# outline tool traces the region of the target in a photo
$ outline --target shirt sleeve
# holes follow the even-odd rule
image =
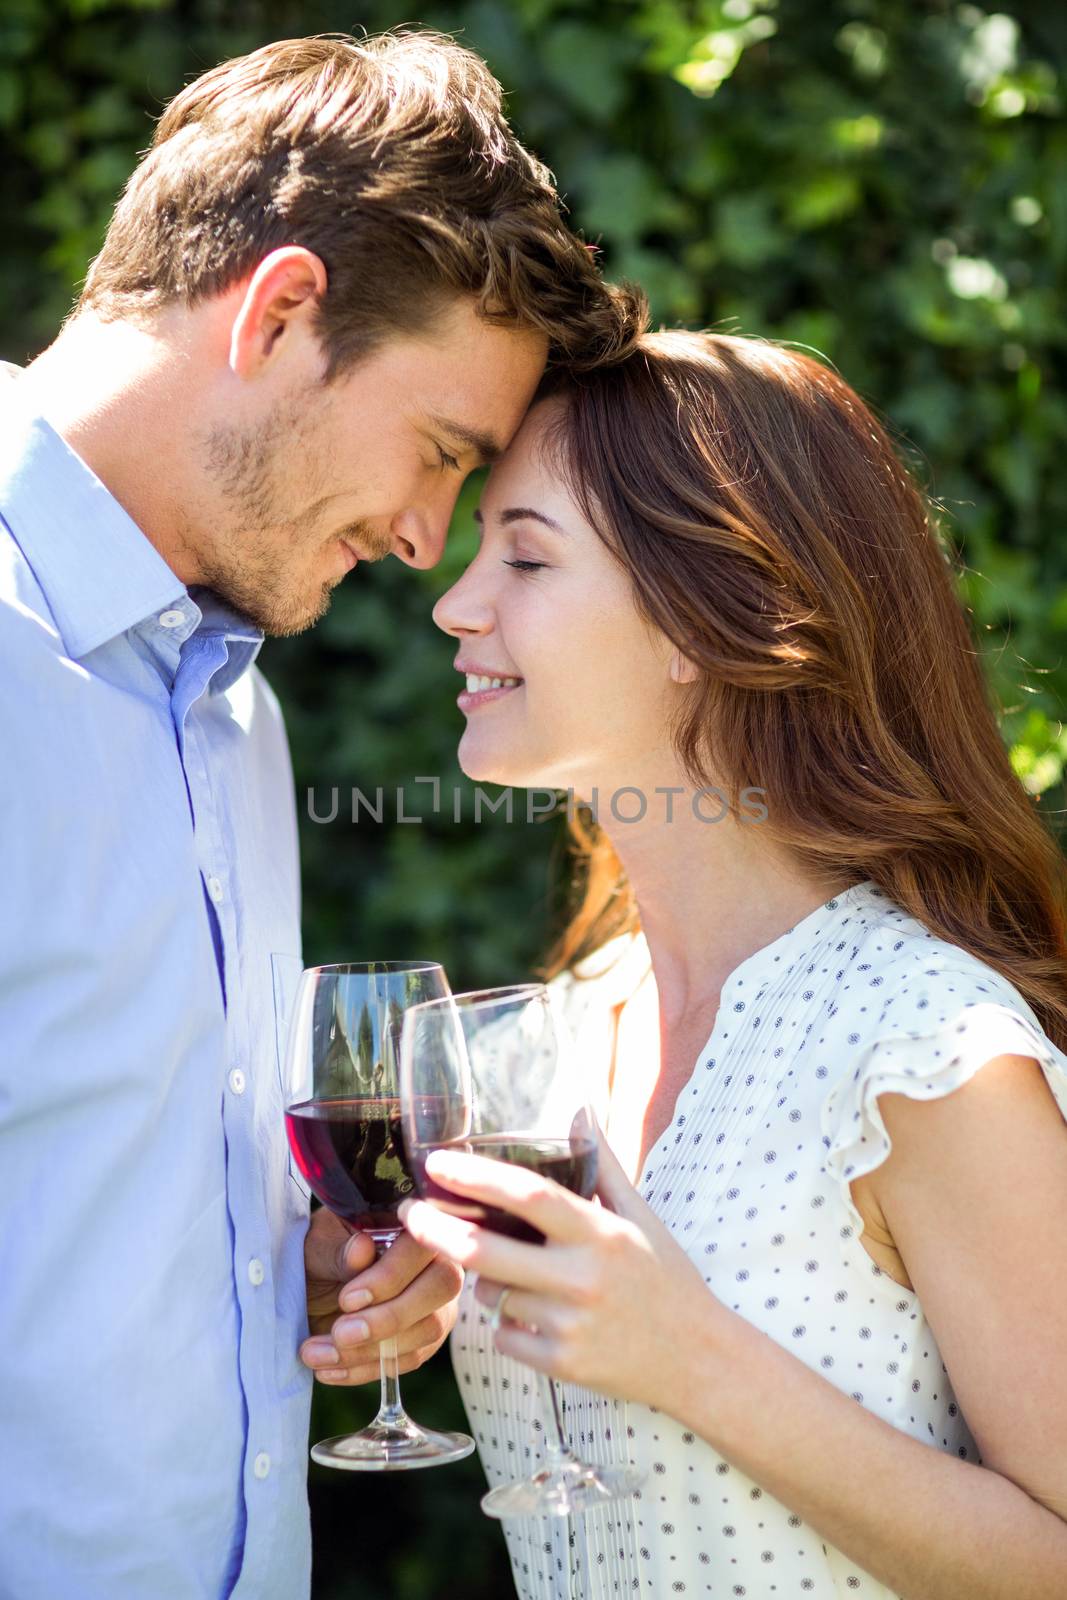
[[[1065,1119],[1067,1115],[1067,1056],[1052,1043],[1038,1025],[1007,1003],[971,1000],[941,1008],[945,1014],[932,1025],[923,1022],[923,1011],[916,1011],[902,1028],[898,1020],[891,1031],[865,1046],[850,1072],[835,1084],[822,1104],[821,1119],[826,1168],[838,1182],[843,1202],[859,1236],[865,1225],[852,1197],[850,1183],[883,1165],[892,1148],[881,1113],[878,1096],[895,1092],[916,1100],[940,1100],[974,1077],[985,1063],[1007,1053],[1036,1058]]]

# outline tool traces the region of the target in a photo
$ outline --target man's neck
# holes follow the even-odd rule
[[[19,381],[28,401],[75,450],[144,533],[183,583],[197,582],[201,564],[183,536],[181,519],[174,509],[182,504],[182,458],[188,453],[187,408],[182,399],[185,361],[169,327],[162,334],[120,319],[105,322],[91,313],[82,313],[69,322],[54,343],[27,368]]]

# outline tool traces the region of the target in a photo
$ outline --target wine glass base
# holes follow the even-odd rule
[[[402,1471],[445,1464],[463,1459],[475,1450],[473,1438],[458,1432],[441,1432],[423,1429],[412,1423],[405,1425],[371,1423],[366,1429],[353,1434],[326,1439],[311,1447],[311,1458],[320,1465],[351,1471]]]
[[[575,1461],[542,1469],[525,1481],[499,1486],[482,1497],[481,1506],[486,1515],[500,1519],[538,1515],[569,1516],[579,1514],[593,1507],[629,1497],[639,1488],[645,1477],[643,1470],[629,1466],[592,1466]]]

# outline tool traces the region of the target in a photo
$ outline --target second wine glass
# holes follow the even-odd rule
[[[405,1143],[419,1195],[486,1228],[535,1245],[544,1244],[543,1234],[508,1211],[464,1199],[434,1182],[425,1169],[428,1155],[438,1149],[462,1150],[535,1170],[587,1200],[594,1194],[597,1174],[597,1144],[592,1112],[583,1095],[567,1030],[545,985],[531,984],[451,996],[413,1006],[404,1017],[401,1048],[401,1101]],[[538,1374],[542,1408],[550,1418],[543,1466],[528,1480],[497,1486],[480,1502],[487,1515],[502,1518],[549,1514],[567,1516],[634,1493],[644,1475],[630,1465],[594,1465],[578,1458],[566,1440],[555,1384]]]

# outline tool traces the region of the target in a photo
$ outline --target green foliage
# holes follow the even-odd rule
[[[643,280],[659,320],[763,333],[820,349],[880,409],[937,500],[962,559],[961,581],[1021,780],[1052,809],[1064,805],[1067,578],[1063,294],[1067,261],[1067,134],[1062,105],[1067,36],[1060,7],[1014,3],[1009,14],[938,0],[465,0],[413,8],[396,0],[293,4],[282,0],[5,0],[0,16],[0,132],[8,144],[0,209],[0,347],[21,362],[50,340],[101,237],[114,199],[166,97],[208,64],[277,36],[419,21],[454,31],[485,54],[506,86],[519,132],[553,165],[576,222],[601,244],[606,271]],[[560,825],[471,821],[473,792],[455,767],[454,647],[429,623],[430,606],[472,550],[474,487],[463,498],[446,562],[432,574],[361,568],[338,595],[328,620],[307,637],[269,645],[263,661],[286,705],[294,751],[304,848],[307,958],[439,954],[461,984],[498,981],[528,970],[543,949],[549,925],[546,865]],[[384,1486],[314,1477],[320,1599],[504,1594],[499,1535],[473,1509],[478,1473],[470,1464]],[[411,1386],[427,1422],[458,1420],[446,1369],[434,1368]],[[316,1430],[336,1431],[370,1408],[370,1396],[322,1396]],[[384,823],[350,821],[351,788],[373,795],[384,787]],[[313,786],[320,815],[335,784],[341,792],[337,821],[311,822],[305,796]],[[443,814],[429,815],[429,787],[412,781],[432,774],[442,781]],[[425,816],[420,823],[396,822],[395,788]],[[462,792],[463,821],[452,821],[453,788]]]

